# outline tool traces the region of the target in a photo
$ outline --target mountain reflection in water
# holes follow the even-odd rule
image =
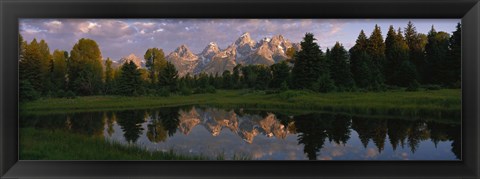
[[[106,140],[112,140],[127,145],[138,145],[149,150],[172,151],[189,154],[200,154],[214,157],[220,155],[224,155],[226,159],[231,159],[233,155],[244,155],[256,160],[385,160],[460,160],[461,142],[461,129],[459,124],[440,123],[431,121],[384,118],[375,118],[352,116],[343,114],[317,113],[290,116],[279,113],[254,110],[245,110],[241,109],[229,110],[207,107],[170,107],[156,109],[107,112],[96,112],[34,116],[21,116],[20,127],[32,127],[53,130],[65,130],[86,135],[104,136]]]

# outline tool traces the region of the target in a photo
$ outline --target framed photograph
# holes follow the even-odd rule
[[[66,178],[125,177],[192,178],[197,177],[220,178],[340,178],[425,178],[479,178],[479,81],[480,5],[477,0],[453,1],[317,1],[178,1],[37,1],[19,1],[1,2],[1,112],[1,176],[7,178]]]

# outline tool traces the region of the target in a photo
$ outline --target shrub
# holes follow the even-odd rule
[[[66,92],[65,97],[69,99],[75,99],[76,98],[76,94],[72,91],[70,90]]]
[[[387,90],[399,90],[402,89],[398,86],[392,85],[385,85]]]
[[[385,84],[377,82],[374,82],[371,87],[368,88],[369,91],[373,91],[378,92],[386,91],[387,90],[387,86]]]
[[[206,92],[211,93],[216,93],[216,90],[214,86],[208,85],[206,88]]]
[[[216,90],[214,86],[208,85],[204,88],[195,88],[194,91],[195,94],[212,93],[216,93]]]
[[[311,90],[324,93],[330,92],[335,90],[336,88],[334,82],[331,78],[329,74],[324,74],[319,77],[319,79],[315,82],[314,82],[310,88]]]
[[[288,85],[286,81],[282,82],[282,83],[280,87],[280,91],[285,91],[289,90],[289,89]]]
[[[198,88],[198,87],[194,89],[194,94],[201,94],[206,93],[206,89],[204,88]]]
[[[131,95],[132,96],[139,96],[141,94],[136,90],[135,89]]]
[[[418,90],[420,86],[420,85],[417,80],[413,80],[415,81],[412,81],[406,89],[406,91],[418,91]]]
[[[188,96],[192,94],[192,90],[186,87],[182,87],[180,90],[181,95]]]
[[[19,91],[20,94],[19,95],[20,102],[31,101],[38,99],[40,96],[39,92],[36,91],[33,86],[30,82],[25,80],[21,80],[19,86],[20,90]]]
[[[157,95],[163,97],[169,97],[170,95],[170,90],[167,90],[169,89],[164,87],[158,90],[157,91]]]
[[[460,89],[462,85],[461,86],[461,81],[459,80],[457,81],[453,84],[452,84],[451,88],[456,89]]]
[[[266,95],[271,94],[277,94],[281,91],[275,90],[265,90],[265,94],[268,94]]]
[[[438,85],[426,85],[423,87],[427,90],[438,90],[442,88]]]
[[[64,98],[66,95],[64,90],[60,89],[61,90],[57,91],[56,95],[57,94],[56,96],[59,98]]]
[[[148,88],[146,91],[146,94],[149,96],[155,96],[157,92],[155,89]]]

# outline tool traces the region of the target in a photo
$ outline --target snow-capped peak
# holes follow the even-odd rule
[[[216,46],[218,45],[214,42],[210,42],[209,45],[210,46]]]
[[[204,49],[201,53],[200,55],[203,56],[208,56],[208,58],[212,58],[210,57],[212,56],[220,51],[220,49],[219,49],[217,44],[214,42],[210,42]]]
[[[189,61],[193,61],[197,59],[198,59],[198,57],[190,51],[188,47],[186,45],[182,44],[173,52],[166,57],[170,57],[175,56],[183,59],[184,60]]]
[[[251,46],[253,46],[254,42],[255,43],[251,38],[249,33],[247,32],[243,34],[235,41],[236,46],[237,45],[243,45],[247,44]]]

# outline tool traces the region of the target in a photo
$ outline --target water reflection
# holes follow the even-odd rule
[[[21,116],[21,127],[32,127],[50,130],[64,130],[86,135],[104,136],[108,140],[113,140],[128,145],[135,144],[151,150],[174,150],[181,153],[201,154],[215,156],[219,154],[225,155],[227,159],[235,154],[245,154],[254,159],[299,160],[307,159],[312,160],[361,160],[365,159],[382,160],[415,159],[422,160],[451,160],[460,159],[461,143],[461,131],[459,124],[442,123],[430,121],[363,117],[340,114],[314,113],[291,116],[274,112],[247,110],[240,109],[230,110],[206,107],[171,107],[158,109],[117,111],[118,112],[96,112],[40,116]]]

